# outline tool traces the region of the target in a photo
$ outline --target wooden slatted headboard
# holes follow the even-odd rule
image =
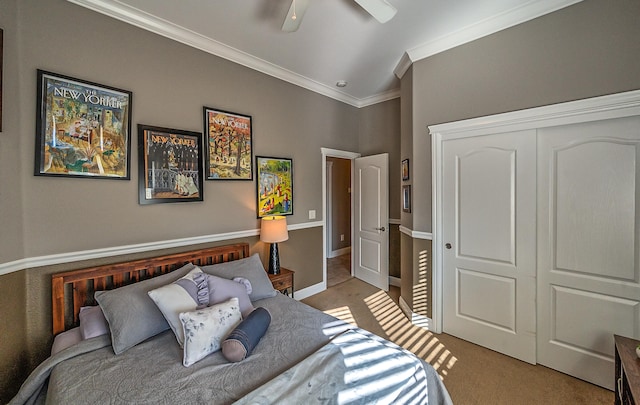
[[[96,305],[94,293],[98,291],[116,288],[170,272],[179,268],[188,262],[201,266],[231,261],[249,257],[249,245],[245,243],[207,248],[192,251],[136,260],[114,264],[104,265],[65,272],[52,275],[52,297],[53,331],[54,335],[78,325],[79,320],[78,316],[81,306]]]

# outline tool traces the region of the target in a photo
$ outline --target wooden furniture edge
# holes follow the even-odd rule
[[[640,360],[635,352],[635,347],[640,344],[640,340],[619,335],[614,334],[616,356],[619,360],[621,364],[616,364],[616,368],[620,366],[624,371],[624,376],[629,387],[629,394],[636,405],[640,399],[640,373]],[[617,380],[615,384],[616,403],[622,403],[618,397],[621,393],[619,391],[621,387]],[[616,369],[616,379],[617,379],[620,370]]]
[[[239,243],[235,244],[211,247],[159,256],[90,267],[58,273],[52,275],[52,306],[53,334],[55,335],[77,325],[80,306],[95,305],[94,293],[101,290],[112,289],[171,272],[190,262],[201,266],[231,261],[249,257],[249,243]]]

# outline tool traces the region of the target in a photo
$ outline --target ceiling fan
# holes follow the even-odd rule
[[[353,0],[372,16],[381,23],[384,23],[390,20],[396,13],[398,10],[385,0]],[[292,2],[282,27],[282,31],[289,32],[295,32],[299,27],[310,0],[292,0]]]

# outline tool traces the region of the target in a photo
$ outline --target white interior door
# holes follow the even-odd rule
[[[539,211],[538,230],[538,359],[539,363],[610,389],[614,387],[614,334],[640,339],[640,274],[639,270],[640,188],[640,118],[633,117],[541,129],[538,133],[538,207]]]
[[[442,183],[443,215],[443,330],[447,333],[534,364],[536,357],[535,283],[536,259],[535,232],[536,204],[535,130],[443,141],[443,179]]]
[[[354,258],[354,273],[356,277],[385,291],[389,289],[388,280],[389,236],[388,223],[388,153],[355,159],[354,178],[354,236],[352,246]]]

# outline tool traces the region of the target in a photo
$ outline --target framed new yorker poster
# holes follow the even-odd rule
[[[253,180],[253,157],[252,150],[253,142],[252,135],[251,116],[228,112],[207,107],[203,107],[204,111],[204,132],[206,141],[206,160],[205,167],[207,180]]]
[[[257,217],[261,218],[265,216],[278,215],[293,215],[293,182],[292,159],[284,158],[267,157],[257,156],[256,160],[257,180],[256,184],[257,188]]]
[[[197,201],[203,201],[202,135],[197,132],[143,125],[138,124],[139,171],[139,204],[148,204]]]
[[[37,98],[35,175],[49,176],[115,179],[130,179],[130,150],[131,112],[132,92],[49,72],[37,70],[38,85]]]

